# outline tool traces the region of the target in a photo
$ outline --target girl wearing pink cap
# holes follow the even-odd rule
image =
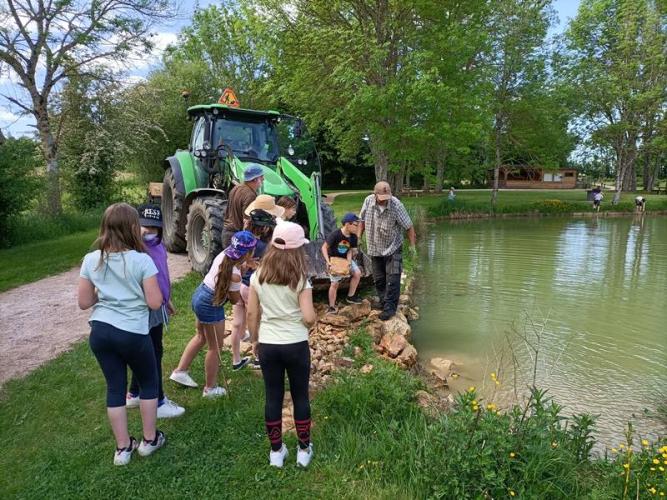
[[[290,391],[294,406],[294,419],[298,438],[297,465],[305,467],[311,462],[313,450],[310,440],[310,407],[308,390],[310,370],[310,354],[308,342],[309,327],[315,323],[316,317],[312,299],[312,288],[308,280],[306,256],[303,245],[307,243],[302,226],[288,222],[281,222],[275,227],[271,243],[264,256],[258,269],[251,277],[247,318],[255,355],[259,355],[265,386],[265,419],[266,429],[271,445],[270,466],[282,467],[288,451],[282,441],[282,412],[284,392],[284,377],[286,371],[290,387]]]

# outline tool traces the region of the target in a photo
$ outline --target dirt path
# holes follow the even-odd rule
[[[0,294],[0,387],[9,379],[24,376],[42,364],[56,357],[89,334],[88,319],[91,311],[81,311],[77,305],[76,295],[79,267],[69,271],[22,286]],[[178,280],[190,272],[190,264],[186,254],[169,254],[168,261],[172,281]]]
[[[337,196],[348,194],[355,194],[360,192],[358,191],[344,191],[340,192],[335,192],[326,194],[325,198],[325,202],[329,204],[332,204]]]

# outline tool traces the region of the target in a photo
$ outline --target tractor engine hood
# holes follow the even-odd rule
[[[290,196],[294,194],[294,192],[285,181],[277,172],[277,167],[274,165],[268,165],[257,162],[245,162],[235,158],[235,175],[241,183],[243,178],[243,173],[250,163],[261,166],[264,172],[264,182],[260,193],[271,195],[276,197],[285,196]]]

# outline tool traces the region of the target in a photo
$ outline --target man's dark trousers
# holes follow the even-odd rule
[[[396,252],[388,256],[372,257],[373,273],[374,282],[379,299],[383,307],[383,311],[392,315],[396,313],[398,306],[400,295],[400,282],[402,271],[402,248]]]

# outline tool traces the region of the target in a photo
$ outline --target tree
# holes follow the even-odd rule
[[[569,60],[568,77],[576,87],[581,99],[579,115],[582,133],[590,136],[592,142],[601,147],[610,148],[615,154],[616,190],[613,201],[618,203],[622,190],[636,189],[636,163],[641,150],[650,157],[655,138],[660,139],[656,133],[667,103],[667,60],[664,49],[667,45],[665,13],[660,11],[656,1],[650,0],[584,0],[567,33]]]
[[[7,0],[0,5],[0,64],[7,66],[17,75],[21,85],[28,97],[24,99],[7,95],[3,96],[24,112],[34,116],[46,165],[48,186],[48,208],[55,213],[61,211],[60,185],[58,158],[58,138],[55,134],[51,118],[50,100],[53,93],[70,75],[87,73],[95,66],[121,61],[134,51],[151,49],[150,30],[153,20],[171,16],[169,0],[47,0],[31,1]]]
[[[500,169],[505,161],[509,142],[512,137],[510,126],[513,109],[520,102],[522,93],[536,77],[543,75],[546,56],[542,49],[553,15],[550,5],[552,0],[498,0],[493,7],[494,14],[490,27],[491,44],[488,56],[489,76],[493,85],[493,130],[492,137],[494,156],[494,169],[492,199],[492,207],[496,205]]]

